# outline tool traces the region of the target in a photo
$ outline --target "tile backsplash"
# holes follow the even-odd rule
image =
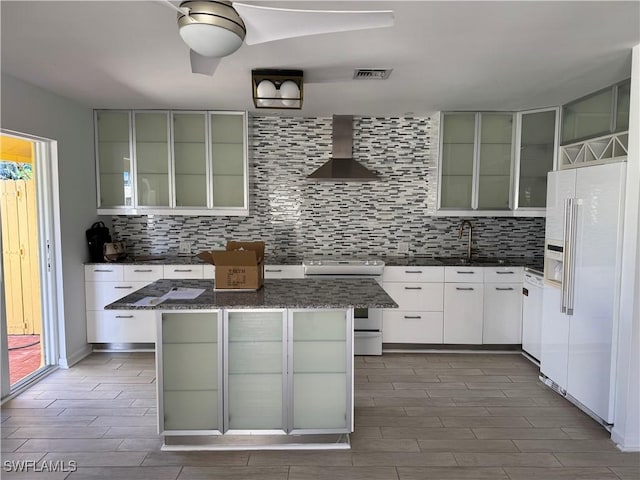
[[[331,118],[266,116],[250,118],[249,133],[250,195],[250,217],[172,216],[113,216],[112,221],[114,236],[125,241],[129,252],[136,254],[176,253],[181,240],[193,241],[194,251],[222,248],[228,239],[266,241],[268,255],[302,257],[317,254],[372,256],[398,255],[398,243],[409,243],[410,254],[441,256],[465,255],[467,238],[458,239],[458,227],[463,218],[435,216],[437,179],[438,114],[425,117],[354,117],[354,158],[383,177],[381,182],[351,183],[315,183],[305,178],[331,156]],[[482,257],[509,257],[542,256],[544,244],[544,218],[472,217],[474,255]]]

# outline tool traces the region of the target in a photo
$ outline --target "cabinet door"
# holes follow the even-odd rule
[[[351,356],[350,343],[351,333],[346,310],[315,310],[313,311],[295,311],[291,312],[292,349],[290,370],[292,374],[292,401],[293,409],[290,413],[290,421],[293,434],[298,430],[316,430],[325,433],[348,433],[351,429]]]
[[[521,344],[522,322],[522,283],[502,283],[500,284],[484,284],[484,309],[483,332],[483,344]]]
[[[207,118],[204,112],[178,113],[174,112],[172,116],[173,120],[173,145],[175,207],[206,207],[208,195],[208,176],[206,130],[206,122]]]
[[[301,265],[265,265],[265,279],[269,279],[278,278],[282,279],[287,278],[304,278],[304,267]]]
[[[483,331],[483,285],[475,283],[451,283],[445,284],[444,297],[444,344],[481,344]]]
[[[170,180],[169,165],[169,112],[134,112],[134,146],[136,165],[136,182],[137,206],[160,206],[169,207],[170,203],[169,178]]]
[[[476,113],[448,113],[442,115],[442,132],[441,165],[440,208],[451,208],[468,209],[472,208],[475,146]]]
[[[158,354],[158,366],[160,422],[159,429],[161,434],[166,431],[190,432],[222,432],[222,403],[221,399],[222,383],[219,373],[222,364],[220,342],[221,330],[218,312],[203,313],[189,312],[187,313],[162,313],[161,342]]]
[[[441,344],[443,341],[443,311],[431,312],[418,311],[416,312],[385,309],[383,312],[383,343],[390,343]]]
[[[555,154],[556,136],[556,109],[549,110],[520,113],[520,125],[519,148],[516,152],[518,168],[518,189],[517,208],[542,208],[546,207],[547,173],[553,170]]]
[[[210,117],[210,129],[213,184],[213,207],[246,207],[246,177],[247,173],[245,135],[245,115],[237,114],[212,113]]]
[[[131,148],[130,137],[130,113],[126,111],[96,111],[95,116],[96,146],[96,153],[98,165],[99,189],[98,207],[104,207],[125,206],[129,207],[133,205]]]
[[[225,397],[225,413],[229,430],[274,430],[281,431],[285,430],[284,403],[285,374],[286,370],[286,353],[284,349],[284,325],[284,313],[280,311],[251,312],[247,311],[229,311],[226,318],[227,346],[225,354],[227,362]]]
[[[509,201],[510,197],[512,154],[513,128],[513,114],[507,113],[481,113],[479,156],[478,183],[478,195],[477,208],[481,210],[491,210],[510,209]]]
[[[586,96],[562,106],[562,143],[565,144],[584,138],[595,137],[609,133],[611,131],[612,121],[613,88],[610,87]]]

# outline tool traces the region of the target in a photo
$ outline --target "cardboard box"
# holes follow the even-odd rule
[[[257,290],[263,286],[264,280],[264,256],[265,246],[264,242],[246,242],[228,241],[224,251],[207,251],[197,254],[199,258],[215,265],[215,290]]]

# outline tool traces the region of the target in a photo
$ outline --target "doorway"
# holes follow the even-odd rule
[[[49,236],[47,219],[49,192],[48,169],[50,146],[54,143],[2,132],[0,136],[0,238],[1,252],[0,273],[2,277],[2,339],[3,377],[2,394],[13,393],[29,383],[54,365],[55,355],[51,348],[52,332],[56,330],[47,308],[43,308],[43,289],[47,290],[51,263],[48,258]]]

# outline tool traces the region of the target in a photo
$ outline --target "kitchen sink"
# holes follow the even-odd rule
[[[465,257],[436,257],[436,259],[446,265],[502,265],[506,263],[505,259],[491,258],[473,258],[469,260]]]

